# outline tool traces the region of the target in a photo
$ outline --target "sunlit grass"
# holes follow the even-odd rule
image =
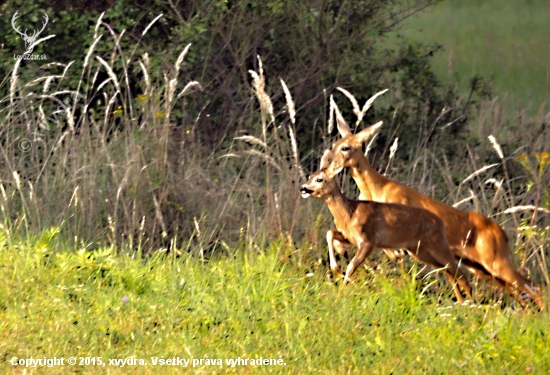
[[[400,272],[390,264],[359,273],[356,284],[343,287],[327,279],[324,266],[300,267],[293,261],[281,263],[278,244],[260,253],[236,254],[234,258],[218,257],[204,263],[196,258],[159,252],[144,259],[135,253],[121,253],[112,248],[71,252],[26,243],[5,241],[0,253],[0,266],[4,277],[0,305],[0,353],[4,359],[4,372],[17,370],[8,363],[12,358],[75,357],[101,357],[107,366],[68,366],[34,369],[35,373],[156,373],[181,373],[182,367],[153,366],[151,357],[196,359],[196,366],[189,362],[188,372],[277,373],[356,373],[360,371],[376,374],[457,373],[523,373],[528,366],[536,373],[546,373],[550,368],[550,347],[547,334],[547,318],[531,312],[514,313],[510,308],[503,310],[486,304],[480,307],[457,306],[449,298],[451,291],[442,280],[440,296],[421,294],[421,284],[409,275],[408,265]],[[282,359],[286,365],[274,366],[231,366],[224,360],[238,357],[252,359]],[[147,361],[149,366],[116,367],[108,364],[108,359],[133,357]],[[199,365],[199,359],[222,360],[222,366]]]

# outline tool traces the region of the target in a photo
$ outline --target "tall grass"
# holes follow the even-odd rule
[[[288,100],[289,120],[276,120],[273,110],[265,107],[270,98],[264,90],[265,80],[261,66],[259,73],[253,72],[262,115],[256,117],[262,131],[261,139],[251,135],[227,136],[227,147],[221,152],[213,154],[202,146],[195,119],[191,119],[185,109],[186,97],[201,86],[197,81],[181,82],[180,73],[189,45],[184,48],[175,62],[163,72],[151,68],[148,54],[134,58],[132,51],[123,51],[119,45],[120,37],[99,18],[96,28],[96,35],[84,59],[83,72],[73,72],[70,64],[49,63],[42,67],[43,75],[29,82],[19,80],[20,61],[15,61],[11,75],[9,96],[1,100],[2,134],[1,156],[4,167],[0,173],[3,190],[3,211],[5,225],[33,233],[55,225],[60,225],[62,237],[74,239],[75,246],[89,242],[126,244],[143,249],[165,247],[177,252],[192,251],[202,256],[215,250],[222,251],[237,243],[247,246],[262,239],[284,237],[292,243],[292,234],[303,229],[300,211],[298,185],[303,177],[295,135],[295,116],[290,92],[283,83]],[[115,41],[111,57],[94,55],[94,48],[108,36]],[[139,87],[130,86],[129,73],[138,69],[143,79]],[[64,87],[67,75],[80,75],[76,89]],[[250,110],[256,114],[255,98],[250,98]]]
[[[299,262],[312,262],[324,256],[324,234],[329,225],[330,217],[321,203],[301,203],[298,187],[305,174],[296,136],[300,123],[292,97],[292,88],[281,79],[276,92],[268,92],[263,66],[259,56],[256,62],[257,70],[250,70],[251,88],[247,117],[257,121],[246,126],[251,131],[238,134],[228,133],[219,152],[213,153],[203,146],[193,118],[186,111],[186,104],[194,90],[200,90],[200,82],[180,80],[181,70],[190,46],[183,47],[175,62],[161,70],[151,68],[149,54],[137,57],[119,47],[120,36],[100,18],[81,72],[71,72],[71,64],[48,63],[42,67],[43,75],[26,83],[19,79],[20,61],[15,61],[9,84],[9,95],[1,100],[2,141],[0,145],[0,156],[4,168],[0,169],[2,222],[8,232],[28,236],[55,227],[60,227],[60,238],[72,241],[74,248],[93,248],[103,245],[116,245],[142,251],[161,248],[179,254],[190,252],[204,260],[216,251],[230,255],[238,249],[259,251],[272,241],[281,242],[281,259],[297,258]],[[514,255],[524,271],[537,282],[548,281],[548,256],[544,245],[548,239],[548,163],[544,133],[548,116],[542,112],[535,118],[522,119],[518,126],[531,125],[498,154],[486,137],[495,134],[495,142],[515,131],[513,126],[500,126],[500,103],[480,103],[477,117],[467,125],[473,144],[462,151],[464,158],[448,161],[440,149],[454,146],[445,143],[444,133],[461,115],[452,116],[449,123],[440,123],[452,109],[447,109],[433,122],[423,121],[419,124],[416,144],[408,144],[408,159],[398,158],[400,124],[394,120],[385,124],[386,144],[375,142],[370,146],[390,160],[377,160],[375,164],[391,178],[410,185],[423,193],[465,210],[474,210],[495,219],[510,235]],[[115,40],[110,56],[95,56],[94,49],[105,37]],[[377,98],[377,104],[388,108],[402,91],[398,86],[392,96]],[[329,147],[332,135],[330,125],[322,142],[308,148],[320,151]],[[373,102],[367,103],[361,111],[355,101],[358,128],[362,126],[364,113]],[[129,85],[131,71],[139,71],[143,81],[136,87]],[[65,87],[65,78],[72,74],[80,77],[76,88]],[[355,187],[344,177],[342,186],[347,195],[355,195]],[[407,114],[407,106],[393,108],[395,120],[397,111]],[[354,101],[353,95],[344,90],[343,94]]]

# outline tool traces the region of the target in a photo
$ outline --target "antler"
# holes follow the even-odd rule
[[[333,99],[332,95],[331,98],[331,108],[335,113],[336,114],[336,118],[337,128],[341,136],[344,137],[352,134],[349,126],[346,122]]]
[[[349,92],[341,87],[337,87],[337,89],[346,95],[352,104],[354,113],[357,117],[356,127],[358,126],[362,120],[365,115],[367,111],[372,105],[375,99],[379,96],[385,93],[388,89],[380,91],[371,97],[365,104],[362,109],[360,109],[357,101],[353,95]]]
[[[41,30],[37,32],[36,31],[36,30],[34,31],[33,36],[38,36],[45,28],[48,23],[49,19],[48,15],[44,12],[44,17],[45,21]]]
[[[18,17],[19,19],[18,12],[19,11],[16,11],[12,18],[12,19],[11,23],[14,30],[19,34],[24,37],[28,35],[26,35],[26,29],[24,34],[19,31],[19,27],[16,27],[15,22]]]

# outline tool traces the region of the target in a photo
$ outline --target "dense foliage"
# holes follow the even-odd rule
[[[2,77],[7,76],[13,67],[12,54],[23,52],[23,42],[11,27],[11,17],[18,9],[20,16],[16,24],[30,30],[41,25],[43,11],[49,15],[50,21],[41,37],[53,34],[54,38],[37,46],[35,53],[47,55],[49,62],[73,63],[71,71],[80,71],[87,51],[97,34],[96,23],[101,12],[106,12],[101,21],[109,26],[99,30],[103,37],[94,52],[113,62],[113,70],[120,75],[124,69],[124,59],[113,59],[114,54],[121,54],[129,62],[149,53],[152,71],[166,72],[172,69],[167,62],[175,60],[183,47],[189,43],[193,45],[186,58],[180,77],[199,81],[204,90],[186,103],[176,115],[180,125],[198,118],[197,125],[201,141],[212,151],[236,129],[257,130],[257,120],[251,110],[249,69],[257,69],[257,56],[261,56],[269,71],[268,92],[276,90],[274,100],[282,99],[276,78],[280,77],[290,84],[297,107],[299,140],[304,151],[309,151],[323,135],[326,123],[327,98],[338,85],[354,93],[361,102],[381,88],[391,87],[393,94],[388,108],[376,116],[389,117],[396,108],[406,106],[408,110],[400,112],[399,122],[403,122],[402,133],[416,136],[421,118],[431,121],[438,117],[443,107],[455,108],[456,97],[441,86],[429,69],[428,60],[436,49],[406,43],[388,45],[385,36],[405,18],[431,4],[434,0],[396,1],[378,0],[326,1],[316,0],[300,2],[282,0],[265,2],[243,1],[114,1],[77,3],[65,1],[9,1],[1,7],[0,35],[5,35],[0,55]],[[138,66],[129,64],[129,82],[132,95],[143,93],[143,76]],[[40,64],[24,61],[19,75],[31,77],[41,72]],[[73,74],[64,78],[75,89],[79,76]],[[452,119],[453,113],[448,113],[441,121]],[[5,95],[7,88],[5,84],[1,89]],[[151,21],[162,14],[152,26]]]

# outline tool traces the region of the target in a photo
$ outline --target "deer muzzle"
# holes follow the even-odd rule
[[[303,198],[307,198],[311,196],[311,195],[314,191],[310,189],[308,189],[305,185],[301,187],[300,191]]]

